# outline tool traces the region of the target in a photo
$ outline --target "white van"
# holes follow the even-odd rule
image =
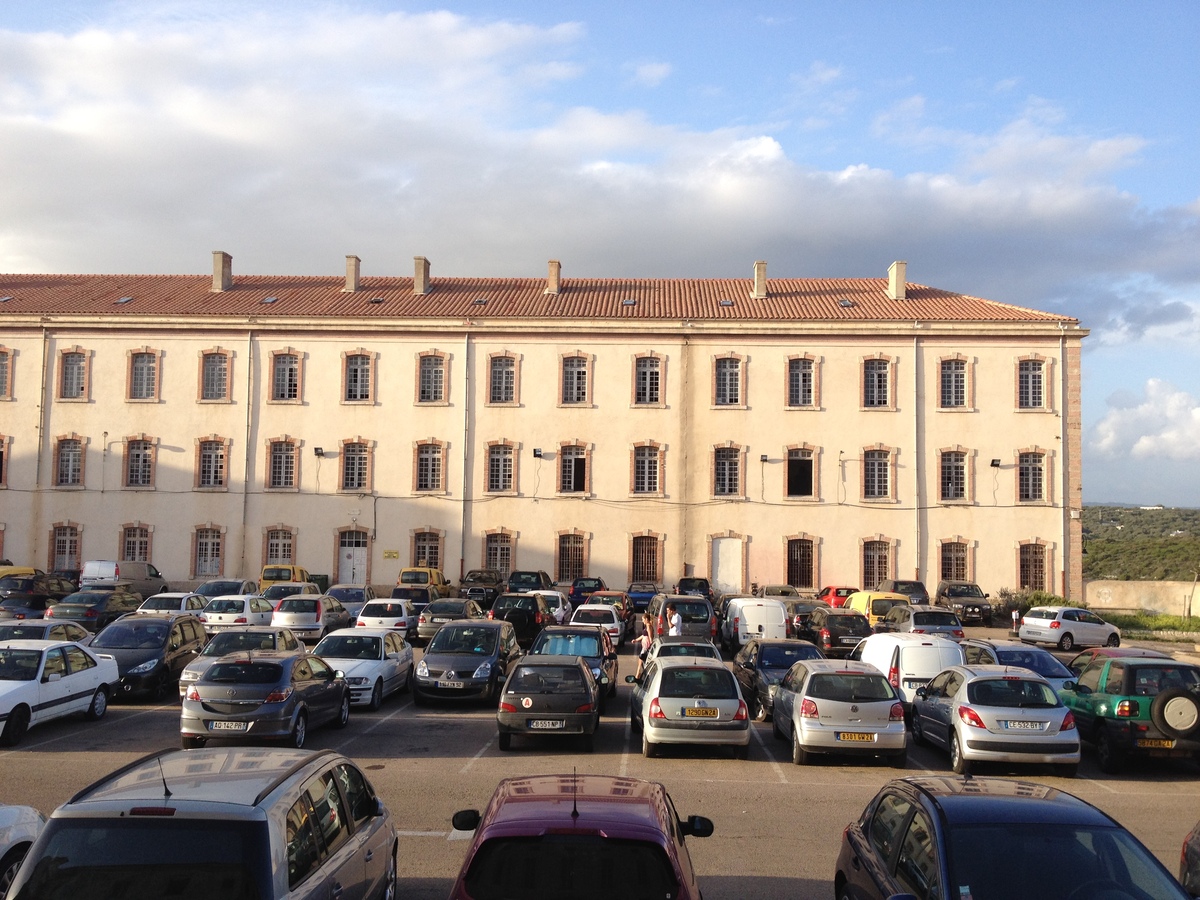
[[[155,567],[147,562],[106,560],[90,560],[83,563],[79,583],[81,588],[86,588],[93,584],[117,581],[127,581],[131,583],[133,591],[139,593],[143,598],[169,591],[170,587],[165,579]]]
[[[734,598],[727,604],[723,626],[723,636],[728,647],[735,652],[749,640],[787,639],[787,612],[783,601],[766,598]]]
[[[964,654],[959,644],[946,638],[910,633],[877,633],[864,638],[851,653],[850,659],[869,663],[884,673],[890,683],[900,693],[907,715],[917,689],[923,686],[941,671],[952,666],[964,664]]]

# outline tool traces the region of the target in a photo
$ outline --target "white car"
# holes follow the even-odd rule
[[[373,710],[378,709],[385,698],[395,692],[408,690],[411,686],[414,661],[412,647],[393,629],[371,629],[354,627],[337,630],[326,635],[313,650],[314,655],[319,656],[334,669],[342,672],[351,692],[351,704],[366,705]]]
[[[44,817],[33,807],[0,805],[0,896],[4,896],[11,885],[18,867],[27,851],[42,829],[45,823]]]
[[[584,624],[601,626],[607,631],[614,645],[618,647],[624,642],[624,623],[617,609],[607,604],[584,604],[575,608],[571,616],[570,624]]]
[[[226,595],[211,599],[199,615],[207,633],[211,635],[226,629],[248,625],[270,625],[274,611],[271,602],[258,595]]]
[[[546,590],[535,590],[528,593],[538,594],[545,597],[558,625],[569,623],[572,610],[572,605],[566,595],[560,591]]]
[[[418,613],[413,601],[405,599],[377,599],[366,604],[357,616],[356,627],[393,629],[404,636],[409,641],[417,635]]]
[[[84,713],[87,719],[102,719],[107,709],[108,701],[120,678],[116,660],[110,656],[98,654],[73,642],[28,640],[11,640],[0,644],[0,745],[16,746],[29,726],[74,713]]]
[[[137,608],[136,613],[156,615],[168,612],[188,612],[197,613],[204,608],[209,599],[198,594],[189,592],[163,592],[149,597]]]
[[[1019,630],[1019,636],[1022,641],[1041,644],[1055,644],[1060,650],[1068,651],[1078,646],[1097,646],[1102,645],[1116,647],[1120,645],[1120,632],[1117,627],[1105,622],[1098,616],[1086,609],[1058,606],[1031,607],[1023,616]]]

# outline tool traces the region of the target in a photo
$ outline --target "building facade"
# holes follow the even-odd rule
[[[217,252],[211,281],[205,276],[0,276],[0,556],[45,568],[73,568],[91,558],[147,559],[178,582],[222,575],[253,576],[267,562],[294,562],[342,581],[393,582],[404,565],[435,565],[453,578],[469,567],[544,569],[557,579],[599,574],[611,585],[705,574],[726,591],[785,581],[806,588],[832,583],[872,586],[886,577],[976,580],[988,591],[1031,586],[1081,599],[1080,328],[1077,320],[908,283],[903,262],[878,279],[768,279],[761,261],[750,279],[564,279],[557,261],[543,278],[433,279],[427,259],[416,258],[413,277],[361,278],[358,258],[348,257],[345,277],[233,276],[231,257]]]

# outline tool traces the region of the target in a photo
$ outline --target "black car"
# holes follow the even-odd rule
[[[407,600],[411,602],[414,612],[419,615],[430,603],[440,599],[437,589],[429,585],[422,586],[398,586],[393,588],[389,599]],[[467,594],[460,595],[466,599],[475,599],[473,595]],[[482,604],[476,603],[483,610]]]
[[[991,625],[993,612],[989,597],[974,582],[958,581],[941,581],[937,586],[932,603],[953,610],[963,623],[979,622],[985,625]]]
[[[546,627],[557,622],[545,597],[539,594],[507,593],[499,596],[488,613],[488,619],[512,622],[519,644],[524,647],[530,647],[538,634]]]
[[[1194,895],[1200,896],[1200,821],[1184,840],[1181,856],[1179,879],[1185,890]]]
[[[826,658],[820,649],[809,641],[789,639],[785,640],[760,640],[752,639],[746,643],[736,655],[733,662],[733,672],[739,683],[742,693],[750,708],[750,715],[757,721],[762,721],[772,715],[776,690],[779,683],[794,663],[803,660]]]
[[[498,747],[501,751],[509,751],[513,735],[574,735],[580,737],[584,751],[592,752],[594,734],[599,722],[602,691],[607,689],[607,685],[598,684],[584,660],[580,656],[528,655],[513,667],[500,696],[497,713]]]
[[[606,697],[614,696],[616,691],[618,668],[618,654],[607,631],[603,627],[588,625],[553,625],[546,628],[536,637],[529,650],[529,655],[560,655],[581,657],[599,683],[605,677],[608,682],[606,690],[602,692],[600,701],[602,713]]]
[[[0,619],[13,618],[17,619],[38,618],[43,616],[47,607],[76,591],[76,586],[67,580],[54,575],[36,574],[34,575],[11,575],[0,578]]]
[[[912,604],[919,605],[928,605],[930,601],[930,596],[922,581],[914,580],[886,579],[873,589],[878,592],[888,592],[901,594],[909,597]]]
[[[123,616],[105,627],[93,638],[92,649],[116,659],[120,676],[116,696],[142,694],[159,700],[176,697],[181,672],[203,649],[207,639],[203,624],[195,615],[188,613],[171,614],[134,614]]]
[[[1084,900],[1090,898],[1154,898],[1158,900],[1187,900],[1188,895],[1144,845],[1107,814],[1075,796],[1042,784],[995,778],[962,778],[947,776],[919,776],[890,781],[844,831],[834,879],[835,897],[874,900],[902,895],[979,900]]]
[[[433,636],[416,668],[411,688],[415,705],[422,705],[432,700],[473,700],[491,703],[495,701],[511,667],[522,655],[513,626],[508,622],[483,619],[451,621],[441,627]]]
[[[122,590],[109,590],[95,586],[69,595],[46,610],[45,618],[64,619],[76,621],[91,632],[96,632],[123,615],[136,611],[142,601],[140,595]]]
[[[847,657],[862,639],[872,634],[873,630],[866,617],[856,610],[841,608],[818,608],[812,612],[806,628],[797,636],[816,645],[828,657]]]
[[[679,579],[674,591],[675,594],[701,596],[708,600],[711,604],[715,603],[716,597],[708,578],[700,577],[684,577]]]
[[[460,581],[458,589],[458,596],[473,599],[486,611],[500,594],[506,589],[506,582],[500,572],[494,569],[474,569],[467,572]]]
[[[507,583],[507,591],[512,593],[539,590],[554,590],[554,582],[545,571],[537,570],[519,570],[510,573]]]
[[[788,634],[793,637],[799,637],[801,631],[805,630],[813,611],[819,608],[830,608],[829,604],[819,601],[802,599],[798,600],[784,599],[787,618]]]

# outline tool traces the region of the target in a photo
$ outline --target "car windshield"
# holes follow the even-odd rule
[[[951,612],[918,612],[913,615],[913,621],[915,625],[929,627],[960,627],[961,624],[957,616]]]
[[[865,616],[854,614],[844,614],[840,615],[829,615],[826,622],[834,627],[849,630],[856,630],[869,629],[869,625]]]
[[[1029,648],[1025,649],[1008,650],[998,649],[996,653],[997,659],[1000,664],[1025,668],[1045,677],[1050,678],[1071,678],[1073,673],[1055,657],[1049,652]]]
[[[550,693],[583,691],[585,687],[582,672],[577,666],[526,666],[518,666],[507,686],[507,693]]]
[[[92,646],[101,649],[159,649],[165,644],[170,628],[165,621],[153,621],[154,617],[136,617],[132,619],[114,622],[102,630],[92,642]]]
[[[424,602],[428,601],[429,595],[428,589],[424,588],[404,588],[398,587],[392,589],[391,598],[396,599],[404,599]]]
[[[266,589],[263,593],[264,598],[271,601],[277,601],[280,599],[300,592],[301,589],[296,584],[275,584]]]
[[[1055,619],[1058,614],[1057,610],[1045,608],[1032,608],[1024,613],[1024,618],[1045,619]]]
[[[877,616],[885,616],[894,606],[901,605],[907,605],[904,601],[892,599],[877,599],[872,601],[871,606],[871,614]]]
[[[40,665],[41,652],[36,650],[0,649],[0,680],[7,681],[31,681],[35,679]]]
[[[497,600],[493,606],[493,610],[498,612],[507,609],[514,608],[529,611],[534,611],[537,607],[536,599],[530,595],[521,595],[519,596],[503,596]]]
[[[513,573],[509,579],[509,583],[515,586],[526,585],[532,585],[537,586],[540,581],[537,573],[528,572],[530,573]]]
[[[655,655],[659,657],[680,657],[684,656],[712,658],[719,659],[720,657],[714,646],[702,643],[684,644],[665,643],[660,645]]]
[[[980,707],[1017,708],[1048,708],[1058,706],[1059,702],[1052,688],[1046,683],[1012,676],[1001,678],[971,681],[967,686],[967,701]]]
[[[614,623],[617,618],[616,612],[612,608],[596,609],[598,608],[580,607],[574,613],[572,617],[572,622],[577,623],[584,623],[604,625]]]
[[[676,601],[676,609],[684,623],[701,623],[708,622],[710,617],[710,608],[706,602],[698,602]]]
[[[93,605],[105,602],[112,594],[112,592],[100,591],[91,591],[87,592],[77,592],[69,595],[61,602],[72,604],[78,604],[86,606]]]
[[[224,598],[211,600],[205,607],[203,612],[208,613],[242,613],[245,609],[245,601],[241,599]]]
[[[398,603],[378,602],[380,603],[372,602],[363,607],[360,613],[362,617],[401,618],[406,616],[403,604]]]
[[[816,647],[798,643],[797,646],[768,646],[762,648],[760,656],[760,665],[767,668],[789,668],[795,662],[799,660],[821,658],[821,654]]]
[[[319,605],[318,601],[314,599],[291,598],[282,600],[277,607],[277,612],[288,613],[313,613],[317,612]]]
[[[573,900],[605,900],[612,897],[638,898],[643,897],[672,898],[678,896],[679,888],[672,864],[660,845],[646,841],[626,840],[600,834],[567,834],[552,832],[526,837],[499,837],[485,841],[473,858],[465,877],[466,892],[476,900],[510,900],[515,897],[536,900],[569,897]]]
[[[581,590],[598,590],[602,589],[602,583],[600,579],[596,578],[579,578],[574,583],[574,587]]]
[[[1133,681],[1131,693],[1146,696],[1154,696],[1165,691],[1175,689],[1195,689],[1200,683],[1200,668],[1176,665],[1170,666],[1160,665],[1129,667]]]
[[[595,657],[601,656],[601,646],[599,634],[547,634],[543,632],[535,642],[530,652],[538,654]]]
[[[360,603],[364,601],[364,594],[365,592],[363,588],[330,588],[327,594],[342,603]]]
[[[177,610],[181,608],[182,598],[177,597],[159,596],[153,596],[144,601],[139,608],[145,610]]]
[[[425,609],[425,613],[430,615],[464,614],[465,601],[440,600],[429,604]]]
[[[947,586],[946,595],[950,597],[965,598],[976,598],[981,599],[985,596],[977,584],[952,584]]]
[[[734,699],[738,697],[736,683],[732,675],[728,670],[711,667],[695,668],[681,668],[664,669],[659,690],[661,698]]]
[[[629,585],[628,593],[657,593],[657,587],[654,583],[636,582]]]
[[[499,580],[499,576],[497,572],[489,570],[469,570],[462,580],[463,584],[482,583],[494,583]]]
[[[407,571],[401,573],[400,583],[405,584],[428,584],[430,580],[428,572],[423,571]]]
[[[678,584],[678,589],[680,593],[686,593],[690,591],[708,592],[709,586],[707,580],[699,578],[681,578]]]
[[[1024,821],[998,824],[958,825],[947,830],[950,883],[956,886],[955,896],[986,898],[998,896],[1019,897],[1023,900],[1059,900],[1079,893],[1081,873],[1097,874],[1090,896],[1154,898],[1180,898],[1187,896],[1162,868],[1123,828],[1041,823]]]
[[[282,667],[276,663],[253,661],[218,661],[210,667],[201,680],[208,682],[252,684],[259,685],[275,684],[281,680],[283,672]]]
[[[214,635],[202,652],[201,656],[212,657],[219,657],[233,653],[254,650],[272,650],[276,649],[275,633],[225,631]]]
[[[10,625],[0,624],[0,641],[27,639],[43,639],[46,627],[43,623],[25,625],[21,624]]]
[[[354,635],[328,635],[320,641],[314,649],[314,654],[319,656],[338,659],[380,660],[382,656],[382,641],[378,636]]]
[[[205,597],[214,597],[227,594],[235,594],[240,592],[242,587],[242,581],[235,581],[227,580],[225,581],[218,581],[206,582],[195,589],[195,593]]]
[[[876,674],[857,672],[839,672],[814,674],[805,691],[806,695],[813,698],[844,702],[876,701],[895,700],[896,695],[892,687],[882,674]]]
[[[0,602],[0,607],[11,608],[25,608],[29,602],[29,597],[17,596],[15,597],[10,597]]]
[[[493,655],[495,651],[498,631],[494,628],[471,627],[461,628],[442,627],[431,639],[426,650],[426,656],[435,653],[457,653],[487,656]]]
[[[33,584],[32,579],[20,579],[12,577],[0,578],[0,590],[18,590],[23,591],[30,590]]]

